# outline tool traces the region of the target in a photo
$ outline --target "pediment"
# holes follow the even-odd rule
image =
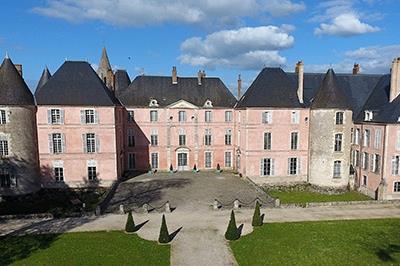
[[[178,108],[182,109],[180,108],[191,109],[197,109],[199,108],[195,105],[187,101],[183,100],[180,100],[176,102],[169,105],[168,107],[171,108]]]

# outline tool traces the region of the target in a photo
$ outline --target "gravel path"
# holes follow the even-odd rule
[[[228,223],[230,210],[215,211],[202,209],[198,211],[177,210],[173,212],[166,214],[166,218],[170,234],[178,232],[171,244],[171,265],[236,265],[234,258],[223,236]],[[265,213],[267,223],[279,222],[311,221],[357,219],[390,218],[400,218],[400,204],[374,204],[372,205],[364,205],[305,208],[281,209],[263,208],[261,213]],[[0,235],[11,233],[15,234],[34,233],[93,231],[106,230],[120,230],[124,228],[126,215],[109,214],[101,217],[93,217],[58,219],[44,219],[12,220],[0,221]],[[162,216],[160,213],[150,213],[148,214],[134,214],[135,223],[139,224],[148,221],[138,233],[140,237],[150,240],[157,240]],[[243,223],[242,235],[252,232],[251,221],[253,210],[243,209],[235,212],[238,226]]]

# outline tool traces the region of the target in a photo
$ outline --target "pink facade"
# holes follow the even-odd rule
[[[275,108],[247,108],[249,109],[236,110],[236,116],[237,128],[236,132],[238,139],[236,143],[238,151],[236,155],[237,161],[239,165],[239,172],[260,184],[306,182],[308,174],[309,110],[304,108],[291,109]],[[264,133],[270,133],[271,144],[265,148]],[[263,115],[266,111],[270,114],[269,123],[263,122]],[[296,158],[296,165],[292,164],[292,171],[290,171],[290,158]],[[292,133],[297,133],[297,141],[292,138]],[[264,161],[267,157],[269,161]]]
[[[150,168],[161,170],[169,170],[171,164],[174,170],[192,170],[195,164],[197,169],[216,169],[218,163],[222,169],[233,169],[234,143],[234,114],[233,109],[211,108],[198,108],[184,101],[181,101],[166,108],[133,108],[127,107],[128,112],[133,110],[134,116],[134,121],[128,121],[126,131],[127,141],[129,141],[130,130],[133,129],[135,142],[130,148],[128,144],[126,149],[127,159],[127,168],[130,169],[129,154],[133,154],[136,161],[133,166],[137,169],[146,170]],[[211,119],[206,123],[206,112],[211,112],[207,115]],[[151,112],[153,112],[153,121],[151,121]],[[206,140],[206,134],[212,136]],[[227,141],[225,135],[227,135]]]
[[[98,185],[109,185],[123,174],[123,148],[124,144],[122,140],[123,132],[123,109],[120,107],[88,107],[84,106],[80,107],[64,106],[38,106],[37,119],[39,152],[40,164],[42,175],[42,183],[46,186],[53,186],[59,184],[65,184],[72,187],[81,186],[85,186],[93,184]],[[87,123],[81,113],[87,110],[92,110],[95,115],[93,123]],[[95,138],[93,144],[95,149],[89,151],[86,145],[91,145],[85,139],[87,133],[94,134]],[[89,175],[88,167],[95,167],[91,169],[97,173]],[[52,110],[57,110],[57,117],[51,117]],[[62,168],[62,174],[55,172],[55,168]],[[59,143],[58,135],[52,135],[60,133],[61,139]]]

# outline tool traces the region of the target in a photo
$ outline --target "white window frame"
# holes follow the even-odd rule
[[[394,181],[393,184],[393,192],[397,193],[400,192],[400,181]]]
[[[225,122],[232,122],[232,120],[233,114],[232,116],[233,112],[231,111],[225,111]]]
[[[291,114],[291,124],[299,124],[300,122],[300,112],[298,111],[292,111]]]
[[[0,139],[0,157],[6,157],[10,155],[9,147],[10,149],[10,147],[8,139]]]
[[[133,123],[135,121],[134,116],[135,113],[134,110],[127,110],[127,120],[129,123]]]
[[[275,174],[275,163],[273,158],[262,158],[260,164],[260,175],[261,177],[270,176],[274,176]]]
[[[85,141],[86,147],[86,153],[96,153],[97,151],[96,134],[94,133],[86,133],[85,135],[86,143]]]
[[[337,113],[336,111],[335,118],[335,125],[343,125],[344,123],[344,115],[345,115],[343,111],[338,111]]]
[[[371,131],[370,129],[366,129],[364,130],[363,145],[365,147],[370,147],[370,143]]]
[[[212,111],[208,110],[206,111],[205,112],[205,122],[208,123],[212,122]]]
[[[0,124],[6,124],[8,123],[8,119],[7,110],[1,109],[0,110]]]
[[[334,161],[333,174],[333,178],[341,178],[342,171],[341,167],[342,169],[342,161],[338,160],[336,160]]]
[[[336,133],[334,136],[334,152],[342,152],[343,148],[343,134],[341,133]]]
[[[391,170],[391,175],[394,176],[399,176],[400,174],[400,155],[394,155],[393,157],[392,155]]]
[[[264,132],[263,135],[263,149],[266,150],[271,150],[272,148],[272,133],[270,132]]]
[[[150,164],[152,169],[158,169],[159,167],[159,154],[156,152],[152,152],[150,155]]]
[[[211,146],[212,144],[212,133],[211,129],[205,129],[204,141],[204,145],[207,146]]]
[[[204,156],[204,162],[205,168],[209,169],[212,168],[213,164],[213,155],[211,151],[205,151]],[[209,154],[209,158],[208,156]]]
[[[227,129],[225,132],[225,145],[232,145],[232,131],[231,129]]]
[[[158,133],[157,129],[153,129],[151,130],[150,139],[150,145],[153,146],[158,146]]]
[[[232,151],[225,151],[224,154],[224,164],[226,168],[231,168],[232,166]]]
[[[150,122],[158,122],[158,111],[156,110],[150,110]]]
[[[375,136],[374,147],[375,149],[379,149],[381,145],[382,137],[382,130],[379,128],[378,127],[375,131]]]
[[[290,140],[290,149],[293,150],[298,150],[299,142],[299,133],[296,131],[292,132],[291,131],[290,137],[291,135]]]
[[[290,176],[294,176],[299,175],[300,161],[298,157],[292,157],[288,158],[288,173]]]
[[[186,111],[178,111],[178,122],[185,122],[187,121],[186,116]]]
[[[272,124],[272,112],[270,111],[263,111],[262,114],[262,123],[265,124]]]

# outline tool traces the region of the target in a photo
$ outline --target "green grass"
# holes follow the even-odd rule
[[[256,228],[254,232],[238,240],[230,243],[231,247],[239,265],[359,265],[400,265],[400,219],[383,219],[378,220],[333,221],[323,222],[281,223],[265,224],[260,228]]]
[[[346,192],[341,194],[333,195],[324,194],[308,191],[293,191],[271,190],[267,190],[269,195],[275,198],[279,198],[281,202],[285,204],[292,203],[296,203],[303,204],[311,202],[325,202],[346,201],[357,201],[372,200],[370,197],[354,191]]]
[[[170,247],[166,245],[162,247],[155,242],[144,240],[135,235],[130,235],[117,231],[110,232],[67,233],[64,234],[32,235],[23,236],[19,237],[15,236],[4,237],[0,238],[0,265],[55,265],[151,265],[169,265]]]

